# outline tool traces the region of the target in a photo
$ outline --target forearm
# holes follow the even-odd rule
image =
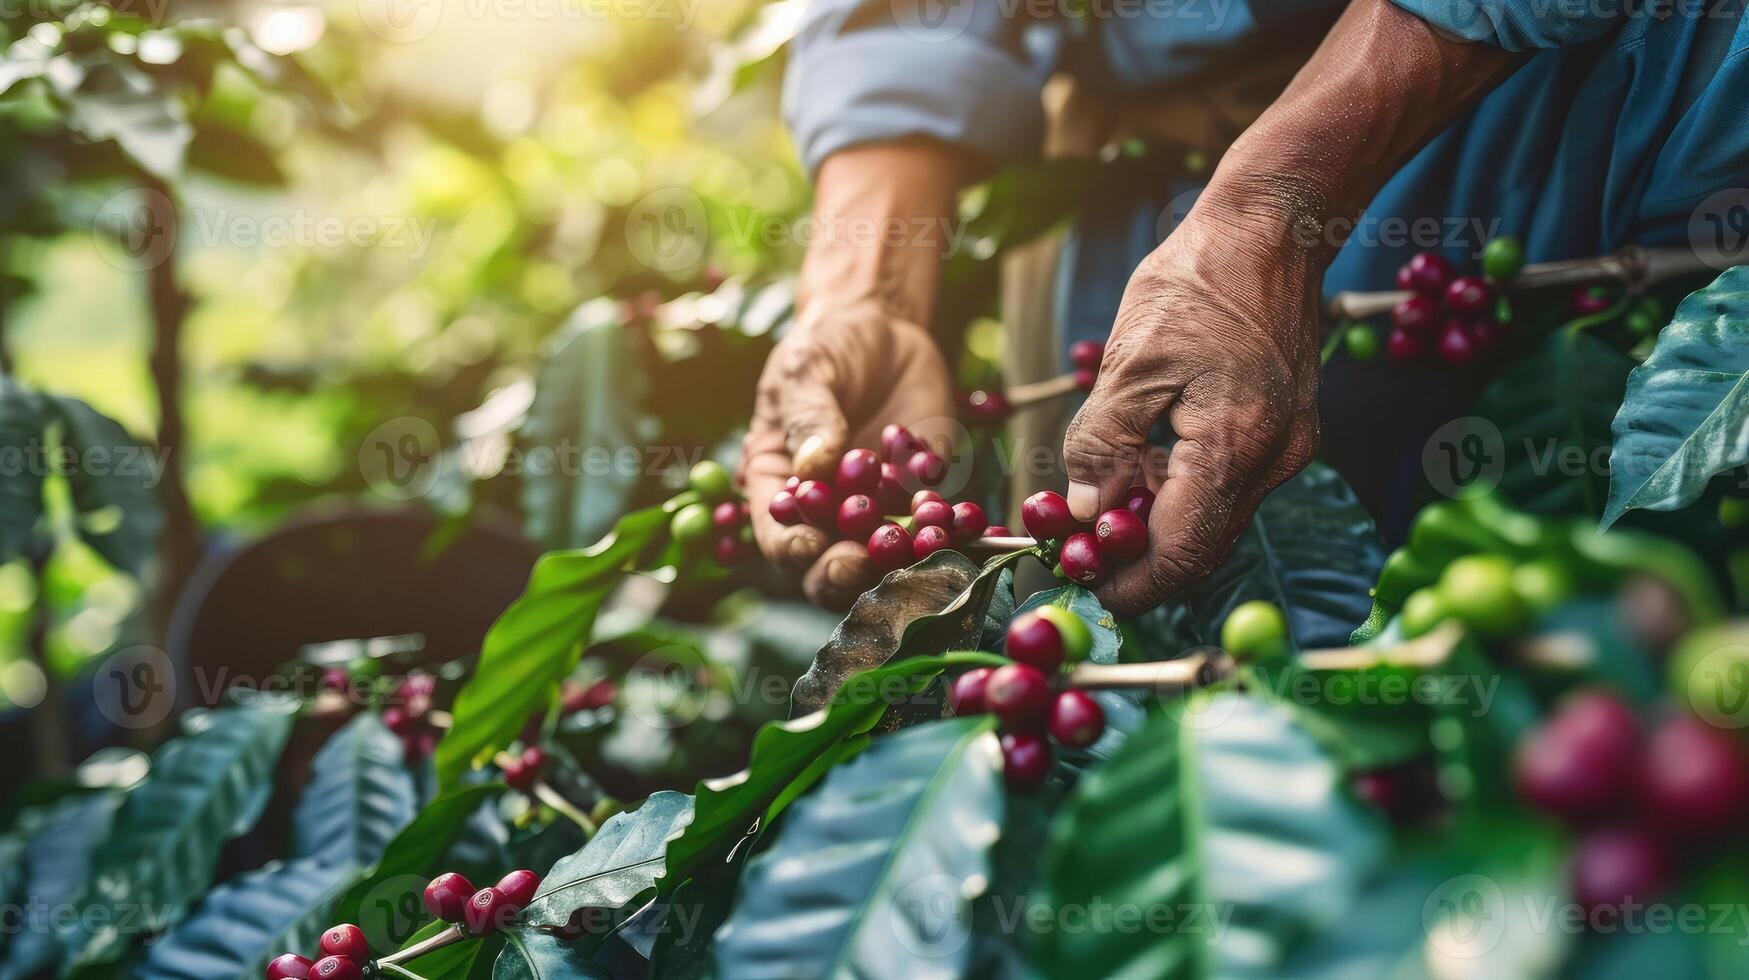
[[[1447,39],[1424,21],[1385,0],[1353,0],[1314,55],[1276,102],[1237,140],[1210,182],[1211,203],[1246,210],[1258,207],[1292,223],[1291,233],[1310,248],[1321,267],[1341,243],[1330,227],[1333,220],[1354,218],[1365,208],[1385,182],[1425,144],[1459,118],[1520,65],[1526,57],[1488,45]]]
[[[859,145],[832,155],[820,166],[807,248],[798,283],[798,305],[804,314],[822,307],[838,308],[872,301],[888,315],[921,325],[929,322],[940,281],[942,261],[954,239],[956,194],[973,169],[964,153],[929,139]]]

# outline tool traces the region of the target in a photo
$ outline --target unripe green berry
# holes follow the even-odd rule
[[[693,466],[689,474],[689,486],[708,502],[716,502],[728,499],[734,495],[734,487],[732,478],[727,469],[717,462],[710,460],[704,460]]]
[[[1484,275],[1489,279],[1498,282],[1509,280],[1517,276],[1524,266],[1524,256],[1521,244],[1514,237],[1502,236],[1492,240],[1485,246],[1482,258]]]
[[[680,509],[671,519],[670,529],[674,538],[684,549],[693,550],[714,535],[714,526],[711,516],[711,507],[702,503],[694,503]]]
[[[1279,656],[1289,652],[1288,625],[1280,609],[1265,600],[1252,600],[1237,607],[1229,614],[1221,629],[1222,646],[1237,659],[1261,659]]]
[[[1090,629],[1084,620],[1071,610],[1058,606],[1046,605],[1035,610],[1038,616],[1054,625],[1061,637],[1064,653],[1064,662],[1072,664],[1086,659],[1091,650],[1093,637]]]

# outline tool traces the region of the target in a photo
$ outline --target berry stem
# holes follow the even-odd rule
[[[575,822],[584,830],[586,837],[593,837],[598,829],[597,824],[586,814],[580,811],[567,799],[550,785],[543,781],[535,783],[528,791],[536,800]],[[507,752],[499,752],[494,757],[494,762],[502,769],[520,763],[519,757]]]
[[[1016,385],[1006,389],[1004,393],[1011,409],[1017,410],[1067,395],[1077,390],[1076,376],[1074,372],[1070,372],[1035,382]]]
[[[376,961],[379,966],[394,966],[402,964],[457,942],[470,938],[460,924],[456,924],[416,944],[380,958]]]
[[[1011,553],[1037,547],[1039,542],[1032,537],[1018,536],[1007,536],[1003,537],[980,537],[954,547],[981,551],[993,554]]]
[[[1392,666],[1427,669],[1439,666],[1447,660],[1465,634],[1463,627],[1455,622],[1447,622],[1442,626],[1414,639],[1392,646],[1345,647],[1302,651],[1297,658],[1300,666],[1312,670],[1353,670]]]
[[[1151,688],[1162,695],[1179,693],[1215,684],[1233,677],[1236,672],[1236,662],[1224,652],[1198,654],[1168,661],[1110,664],[1081,663],[1068,672],[1064,681],[1066,687],[1084,690],[1101,690]]]

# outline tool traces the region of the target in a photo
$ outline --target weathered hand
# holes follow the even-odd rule
[[[947,434],[954,406],[950,374],[937,344],[923,327],[897,319],[870,303],[824,312],[799,324],[772,351],[759,382],[754,416],[744,443],[742,472],[756,538],[761,551],[780,568],[804,572],[803,589],[815,604],[842,609],[881,578],[879,571],[868,558],[864,541],[833,541],[827,533],[807,525],[782,526],[769,516],[768,502],[792,474],[805,478],[832,479],[844,450],[857,446],[878,449],[880,429],[891,421],[903,424],[932,445]]]
[[[1276,209],[1247,200],[1206,193],[1179,228],[1137,268],[1127,285],[1095,387],[1066,433],[1064,452],[1071,510],[1083,521],[1117,505],[1137,478],[1150,428],[1164,415],[1178,437],[1159,473],[1144,474],[1161,487],[1150,518],[1150,548],[1139,561],[1119,568],[1098,592],[1106,606],[1120,615],[1143,611],[1217,566],[1267,493],[1306,465],[1318,445],[1318,263]]]

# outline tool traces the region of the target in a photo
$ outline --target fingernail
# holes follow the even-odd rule
[[[1074,518],[1083,521],[1090,521],[1096,517],[1099,500],[1098,489],[1090,485],[1079,483],[1071,483],[1068,489],[1067,502]]]

